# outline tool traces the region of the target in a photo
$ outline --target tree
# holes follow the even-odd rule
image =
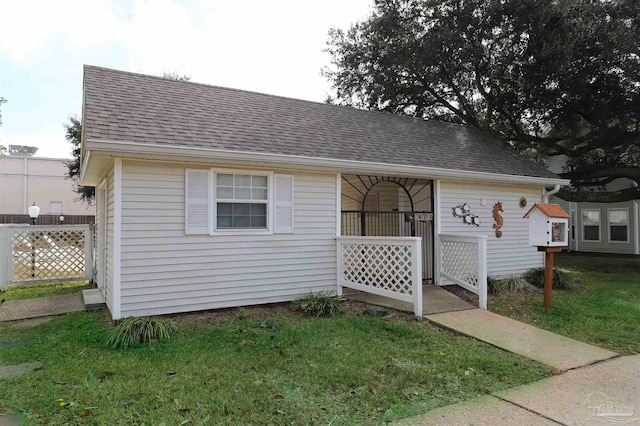
[[[79,184],[81,165],[82,133],[82,123],[76,117],[69,117],[69,123],[64,125],[66,133],[65,137],[72,146],[72,151],[73,159],[66,162],[67,169],[66,178],[71,179],[74,185],[74,190],[79,196],[80,200],[90,205],[95,201],[95,187],[89,186],[84,186]]]
[[[568,156],[567,167],[561,176],[572,180],[572,188],[563,190],[560,195],[568,200],[613,202],[640,198],[640,2],[634,0],[396,0],[376,0],[374,10],[367,19],[352,26],[347,32],[334,29],[329,32],[328,51],[332,58],[332,67],[323,70],[335,90],[334,102],[356,107],[462,123],[477,127],[509,141],[519,150],[537,159],[563,154]],[[629,178],[635,185],[623,190],[608,192],[602,186],[618,178]]]
[[[163,72],[162,77],[162,78],[170,80],[179,81],[190,81],[190,76],[185,74],[179,74],[175,72]]]

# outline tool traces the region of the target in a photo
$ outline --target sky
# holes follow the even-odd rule
[[[196,82],[322,102],[331,91],[329,83],[320,74],[322,67],[330,65],[330,57],[325,51],[329,28],[348,29],[350,25],[365,18],[371,11],[374,0],[56,0],[0,0],[0,96],[8,100],[1,107],[0,145],[25,145],[38,147],[37,157],[70,158],[71,146],[65,139],[64,125],[70,116],[81,117],[82,91],[82,64],[88,64],[154,75],[170,72],[187,75]]]

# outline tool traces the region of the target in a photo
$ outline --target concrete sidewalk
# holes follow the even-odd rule
[[[527,385],[510,389],[475,399],[433,410],[423,415],[404,419],[395,424],[400,425],[440,425],[555,425],[640,424],[640,354],[614,359],[572,370],[556,376]]]
[[[58,296],[47,297],[19,300],[3,302],[0,306],[0,321],[15,321],[25,319],[64,314],[64,313],[76,311],[82,311],[86,309],[81,292],[76,293]]]
[[[441,326],[486,342],[503,349],[526,357],[563,371],[569,370],[612,358],[617,357],[617,353],[549,332],[485,310],[474,309],[468,310],[427,315],[425,318]]]

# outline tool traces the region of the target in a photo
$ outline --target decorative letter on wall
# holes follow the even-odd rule
[[[493,208],[493,216],[495,223],[494,222],[493,227],[495,230],[495,234],[497,238],[501,238],[502,236],[502,231],[500,230],[503,225],[503,219],[499,212],[503,212],[502,202],[496,202],[496,203]]]

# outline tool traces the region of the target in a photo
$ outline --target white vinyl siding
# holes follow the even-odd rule
[[[520,274],[531,268],[543,266],[543,254],[529,244],[528,220],[523,217],[533,204],[542,202],[542,188],[535,186],[487,184],[479,182],[462,182],[440,181],[440,232],[446,234],[487,235],[488,263],[488,276],[501,277]],[[452,208],[465,203],[469,205],[471,214],[480,217],[480,226],[464,224],[462,218],[453,216]],[[502,238],[496,238],[492,213],[494,205],[498,201],[502,202],[504,212],[500,213],[503,219]],[[528,205],[524,208],[519,206],[521,197],[526,197]],[[486,205],[481,205],[484,198]]]
[[[106,290],[106,295],[105,297],[107,306],[112,313],[114,305],[113,294],[113,290],[114,240],[114,179],[113,168],[107,178],[107,202],[106,207],[107,219],[106,252],[106,280],[105,284]]]
[[[121,277],[122,305],[122,317],[161,314],[287,301],[309,293],[336,287],[336,253],[335,249],[336,211],[336,185],[335,174],[296,173],[293,180],[295,233],[248,235],[185,235],[185,168],[173,164],[129,161],[123,161],[122,251]],[[202,170],[210,170],[203,165]]]

